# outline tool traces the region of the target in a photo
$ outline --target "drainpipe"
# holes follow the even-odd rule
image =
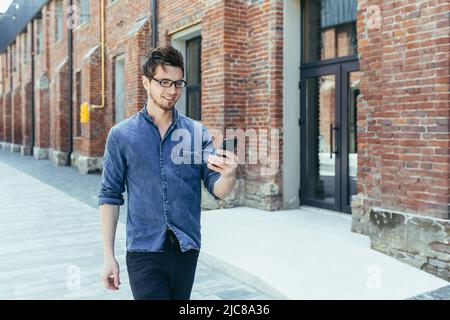
[[[151,6],[152,8],[152,17],[151,15],[152,23],[152,41],[151,43],[153,48],[156,48],[157,46],[157,2],[156,0],[152,0]]]
[[[35,41],[34,32],[34,20],[32,20],[31,25],[31,83],[32,87],[31,90],[31,156],[35,155],[34,154],[35,138],[35,82],[35,63],[34,59],[35,55],[34,50],[34,39]]]
[[[69,139],[69,148],[66,161],[66,166],[71,166],[71,157],[73,150],[73,90],[73,34],[72,30],[73,26],[73,22],[68,24],[68,53],[69,85],[68,91],[69,93],[69,117],[68,121]],[[69,0],[69,17],[70,21],[73,21],[72,14],[73,16],[73,0]]]

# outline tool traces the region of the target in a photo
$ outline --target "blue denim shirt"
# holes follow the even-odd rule
[[[165,238],[167,229],[171,229],[177,237],[183,252],[191,249],[200,250],[201,242],[200,222],[201,204],[201,179],[210,193],[217,199],[213,192],[214,185],[221,174],[208,168],[206,162],[207,156],[215,151],[207,128],[200,123],[181,114],[174,108],[172,122],[163,138],[161,138],[158,128],[148,113],[146,104],[142,110],[126,120],[112,127],[108,135],[103,160],[103,171],[98,204],[124,205],[123,193],[126,186],[128,195],[127,236],[127,250],[142,252],[163,252]]]

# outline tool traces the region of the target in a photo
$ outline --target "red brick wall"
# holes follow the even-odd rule
[[[50,122],[50,92],[49,88],[51,77],[49,68],[50,64],[50,37],[53,33],[50,28],[50,23],[52,15],[51,13],[49,4],[46,4],[41,11],[42,15],[42,31],[43,35],[42,52],[35,54],[35,84],[37,84],[35,87],[35,146],[41,148],[50,148],[50,129],[54,127],[54,122]],[[38,36],[37,32],[36,21],[35,24],[34,48],[37,48],[37,40]],[[51,59],[52,63],[57,63],[57,59]]]
[[[35,92],[35,146],[41,148],[50,148],[50,110],[49,91],[48,87],[46,88],[36,87]],[[35,78],[37,83],[48,82],[48,80],[45,80],[46,75],[37,76],[37,74]],[[45,83],[42,84],[45,85]]]
[[[280,129],[280,137],[282,137],[282,78],[283,1],[260,1],[250,4],[246,1],[232,0],[224,1],[192,1],[162,2],[159,9],[159,34],[160,44],[169,44],[172,34],[178,30],[189,27],[197,21],[201,21],[202,50],[202,122],[211,129],[239,128],[246,129]],[[250,186],[245,193],[250,196],[242,201],[257,206],[262,206],[270,210],[280,208],[282,204],[281,170],[274,176],[262,177],[259,165],[243,166],[239,176],[246,179]],[[267,182],[276,183],[279,191],[271,195],[251,194],[254,186]],[[277,156],[281,159],[282,142],[281,140]],[[249,149],[247,140],[247,153],[253,153],[257,150]]]
[[[419,3],[403,0],[390,1],[371,0],[359,1],[358,28],[360,63],[362,75],[361,86],[361,94],[358,101],[358,188],[360,205],[354,204],[354,212],[360,215],[372,206],[380,206],[384,208],[443,218],[449,218],[449,170],[450,158],[449,154],[450,138],[449,132],[450,100],[449,86],[450,64],[450,1],[427,0]],[[379,6],[382,20],[378,28],[372,27],[372,20],[367,21],[366,12],[370,5]]]
[[[22,143],[20,144],[27,146],[31,146],[32,142],[32,104],[31,106],[32,100],[32,84],[30,80],[21,87],[23,88],[21,101],[23,102],[21,106],[22,110]]]
[[[0,141],[4,141],[4,109],[3,107],[4,93],[1,93],[0,96]]]
[[[10,83],[11,85],[9,68],[10,62],[10,54],[11,48],[9,47],[2,55],[2,65],[3,69],[2,74],[3,90],[2,97],[1,106],[3,110],[3,116],[0,120],[4,124],[2,125],[3,137],[3,141],[8,142],[12,142],[11,121],[11,98]]]
[[[185,0],[175,2],[159,1],[158,31],[159,45],[169,44],[174,33],[197,23],[201,23],[202,49],[202,120],[211,129],[239,128],[244,129],[279,129],[282,138],[282,73],[283,1],[256,1],[250,2],[239,0],[211,1],[190,1]],[[49,89],[43,88],[36,89],[36,146],[50,147],[60,151],[68,151],[68,109],[70,98],[75,101],[73,113],[75,137],[80,103],[88,102],[90,106],[90,122],[81,126],[81,140],[76,142],[74,151],[86,156],[102,156],[107,132],[114,123],[114,63],[117,55],[125,54],[125,88],[126,116],[130,116],[139,110],[148,98],[141,82],[141,65],[150,48],[151,31],[150,16],[150,1],[119,1],[106,6],[106,18],[105,79],[106,89],[105,104],[103,108],[92,108],[101,104],[101,53],[99,45],[100,39],[100,2],[91,2],[89,22],[74,31],[74,43],[73,66],[74,73],[81,71],[81,84],[76,86],[74,75],[73,97],[68,96],[69,78],[67,60],[67,31],[65,27],[63,41],[54,42],[55,19],[54,1],[50,1],[42,10],[44,40],[43,53],[36,57],[36,79],[47,73],[49,80]],[[261,205],[270,210],[281,207],[282,195],[281,171],[271,176],[261,176],[260,165],[245,165],[239,174],[248,184],[246,201],[250,204]],[[263,183],[277,183],[277,192],[259,195],[258,186]],[[28,66],[23,68],[23,80],[20,73],[13,75],[16,85],[28,83],[25,75],[31,74]],[[28,120],[24,117],[18,124],[24,127],[16,133],[16,141],[22,133],[28,140]],[[265,151],[250,148],[247,140],[247,154]],[[281,159],[282,140],[277,153],[277,158]],[[27,100],[24,86],[21,90],[23,101]],[[22,112],[25,117],[28,104],[24,103]],[[64,26],[68,10],[64,10]],[[64,0],[64,5],[67,9],[68,0]]]
[[[78,93],[74,84],[73,101],[77,101],[77,95],[81,96],[81,103],[86,102],[90,104],[90,123],[82,124],[82,140],[76,143],[74,150],[85,156],[96,157],[102,157],[107,133],[114,124],[115,107],[114,102],[114,64],[116,56],[125,54],[125,88],[126,116],[130,116],[139,110],[146,101],[146,95],[142,85],[140,70],[140,65],[145,55],[149,50],[150,32],[149,20],[150,10],[150,1],[119,1],[112,4],[105,1],[105,87],[105,104],[103,108],[93,108],[92,105],[102,105],[101,78],[101,52],[100,47],[96,48],[100,43],[101,36],[100,29],[100,2],[91,2],[89,22],[74,31],[74,71],[81,70],[81,93]],[[74,117],[77,117],[77,109],[80,105],[74,105]],[[74,134],[76,129],[76,122],[74,122]]]
[[[6,54],[5,52],[0,54],[0,141],[5,141],[4,128],[5,125],[4,122],[5,111],[4,106],[4,102],[6,91],[5,87],[6,75]]]
[[[63,36],[61,40],[55,41],[56,20],[55,1],[50,1],[47,5],[50,11],[48,24],[49,30],[47,34],[48,48],[49,54],[51,58],[48,67],[50,79],[50,121],[52,125],[50,132],[50,147],[58,151],[68,152],[68,104],[69,100],[68,91],[68,55],[67,57],[68,47],[67,39],[68,35],[66,14],[67,15],[68,0],[63,0]]]
[[[21,35],[20,42],[22,45],[19,57],[18,55],[19,60],[21,100],[21,133],[22,138],[21,145],[31,146],[32,142],[31,132],[32,128],[32,110],[31,106],[32,94],[31,71],[31,60],[30,56],[31,50],[31,24],[29,23],[24,34]],[[24,49],[26,44],[28,50]],[[27,57],[24,57],[26,53]]]
[[[264,129],[280,129],[279,147],[277,153],[282,167],[283,129],[283,98],[282,94],[283,86],[283,1],[261,1],[248,7],[248,58],[247,62],[248,68],[248,96],[247,105],[245,114],[247,128]],[[278,191],[271,194],[265,194],[253,197],[248,187],[246,198],[252,197],[250,204],[257,207],[261,198],[264,209],[275,210],[282,208],[282,169],[274,176],[261,176],[260,166],[248,165],[246,169],[246,186],[270,182],[278,186]],[[250,149],[249,154],[255,151]]]
[[[54,75],[53,89],[50,93],[53,104],[51,104],[53,116],[53,121],[54,127],[53,134],[52,147],[56,150],[64,152],[68,152],[69,142],[68,122],[69,116],[69,102],[70,102],[68,86],[69,80],[68,62],[66,60],[60,67]]]
[[[8,91],[4,94],[2,104],[3,102],[3,138],[5,142],[12,142],[11,125],[11,95],[10,91]]]
[[[12,96],[12,119],[11,117],[12,125],[12,143],[20,145],[22,142],[22,115],[21,96],[20,87],[16,87],[18,88],[13,89]]]

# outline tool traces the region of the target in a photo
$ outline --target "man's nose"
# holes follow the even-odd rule
[[[171,84],[173,85],[171,86],[166,90],[171,94],[174,94],[175,96],[176,92],[176,89],[175,84]]]

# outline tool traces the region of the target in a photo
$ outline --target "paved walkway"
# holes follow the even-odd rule
[[[121,269],[121,288],[118,292],[105,291],[99,279],[99,274],[102,263],[102,251],[96,197],[100,179],[100,175],[79,175],[76,169],[67,167],[55,167],[49,160],[37,161],[30,157],[23,157],[18,154],[0,150],[0,220],[0,299],[132,299],[125,265],[125,215],[123,210],[118,226],[116,242],[116,253]],[[204,264],[199,262],[191,299],[270,299],[272,298]]]
[[[350,232],[351,218],[347,215],[309,208],[272,213],[242,207],[224,210],[204,211],[202,215],[203,247],[193,289],[192,299],[306,299],[450,299],[450,283],[370,249],[370,243],[367,237]],[[56,167],[49,161],[39,161],[0,149],[0,220],[0,299],[131,299],[124,261],[125,245],[124,215],[122,211],[117,234],[117,252],[122,271],[122,286],[120,292],[109,292],[103,289],[98,277],[101,265],[101,245],[96,198],[100,175],[80,175],[75,168]]]
[[[434,295],[436,299],[446,294],[450,298],[450,290],[445,289],[450,283],[426,272],[418,269],[370,248],[369,237],[351,232],[351,215],[305,207],[300,209],[269,212],[246,207],[239,207],[230,209],[208,211],[202,215],[204,245],[202,250],[203,260],[244,282],[277,298],[300,299],[409,299],[424,293],[441,289]],[[422,298],[433,296],[429,294]]]

